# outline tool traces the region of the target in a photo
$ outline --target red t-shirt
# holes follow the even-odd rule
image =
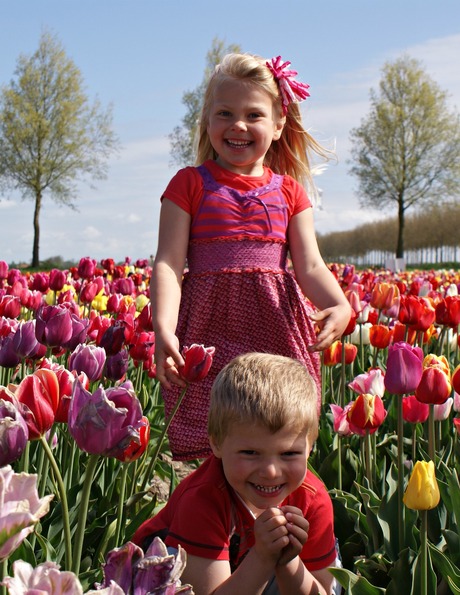
[[[162,198],[167,198],[188,213],[193,217],[196,213],[203,194],[203,180],[196,167],[187,167],[178,171],[168,184]],[[204,164],[216,181],[223,185],[234,189],[241,193],[250,191],[266,185],[270,180],[273,174],[271,169],[264,167],[264,172],[262,176],[242,176],[221,167],[214,160],[208,160]],[[287,204],[289,218],[311,206],[304,187],[291,177],[286,174],[283,178],[282,192]]]
[[[194,472],[183,480],[174,491],[165,507],[153,518],[143,523],[136,532],[132,541],[146,549],[154,536],[159,535],[168,546],[177,548],[179,544],[191,555],[216,560],[229,560],[232,571],[237,567],[254,543],[253,527],[254,517],[226,481],[220,459],[211,456]],[[304,482],[281,504],[295,506],[302,510],[309,523],[308,537],[300,556],[309,571],[319,570],[335,564],[336,556],[332,503],[323,482],[308,470]]]

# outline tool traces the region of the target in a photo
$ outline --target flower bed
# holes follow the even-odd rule
[[[16,575],[29,577],[28,589],[52,581],[49,576],[60,577],[61,590],[43,587],[44,593],[65,593],[64,583],[69,580],[75,593],[94,588],[97,582],[106,593],[121,592],[102,571],[104,560],[120,547],[129,554],[134,570],[142,556],[128,545],[135,528],[161,505],[152,486],[156,477],[176,487],[175,467],[168,460],[167,426],[158,389],[153,358],[155,339],[152,328],[148,286],[151,270],[146,260],[116,265],[110,258],[99,262],[84,257],[72,270],[24,274],[0,261],[0,501],[6,503],[0,509],[0,558],[5,590],[27,593]],[[435,593],[437,588],[460,589],[460,518],[459,449],[460,369],[459,365],[460,277],[456,271],[405,272],[373,271],[331,266],[355,312],[343,337],[323,354],[323,403],[320,434],[309,461],[330,489],[344,568],[332,571],[349,593]],[[183,559],[168,560],[171,592],[184,592],[190,587],[179,585]],[[196,370],[193,350],[188,359],[191,373]]]

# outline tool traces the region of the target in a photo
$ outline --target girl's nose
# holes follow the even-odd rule
[[[244,121],[240,120],[234,120],[232,124],[232,129],[238,131],[245,131],[246,129],[246,125]]]

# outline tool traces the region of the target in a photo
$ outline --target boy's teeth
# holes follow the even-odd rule
[[[256,488],[261,491],[269,493],[274,492],[278,490],[280,486],[266,486],[256,485]]]

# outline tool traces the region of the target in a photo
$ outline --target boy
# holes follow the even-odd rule
[[[335,565],[336,557],[332,504],[324,484],[307,469],[307,459],[318,433],[317,400],[315,383],[303,365],[289,358],[270,354],[250,353],[236,357],[218,375],[213,385],[208,420],[208,432],[213,454],[176,488],[167,504],[154,518],[147,521],[136,532],[133,541],[145,549],[156,534],[170,547],[177,548],[179,543],[187,552],[187,564],[181,580],[192,585],[196,595],[225,594],[240,595],[275,594],[332,593],[334,580],[327,567]]]

